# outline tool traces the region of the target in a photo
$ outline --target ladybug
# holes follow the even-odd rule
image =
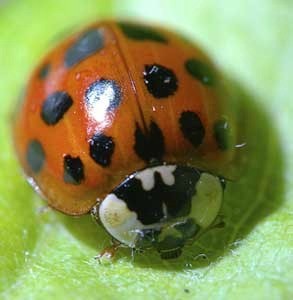
[[[235,144],[236,128],[220,74],[203,52],[180,36],[162,28],[141,24],[122,22],[106,21],[93,24],[62,42],[45,57],[33,73],[28,83],[23,102],[18,109],[14,119],[13,130],[14,141],[18,157],[30,184],[48,201],[48,205],[68,215],[80,215],[91,213],[96,221],[109,233],[114,242],[113,249],[123,246],[140,250],[155,248],[162,258],[173,258],[179,256],[185,244],[195,240],[215,224],[222,204],[224,190],[235,154]]]

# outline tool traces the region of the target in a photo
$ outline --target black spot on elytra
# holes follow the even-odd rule
[[[57,91],[47,97],[43,103],[41,109],[41,117],[46,124],[49,125],[54,125],[63,118],[64,114],[66,113],[73,103],[73,101],[71,97],[67,92],[63,91]]]
[[[142,182],[134,176],[129,177],[113,191],[116,196],[127,204],[128,209],[136,213],[138,218],[143,224],[147,225],[159,222],[164,217],[163,204],[164,204],[167,210],[168,217],[173,218],[177,218],[186,216],[190,214],[192,198],[196,192],[195,190],[196,184],[200,177],[200,172],[192,168],[182,166],[178,166],[173,173],[176,182],[172,185],[165,185],[159,173],[155,171],[155,181],[154,188],[150,190],[144,190],[142,186]],[[185,234],[191,234],[187,230]]]
[[[141,25],[126,23],[120,22],[118,24],[123,33],[129,38],[136,40],[149,40],[157,42],[166,43],[167,43],[167,39],[161,33],[154,29],[153,28]]]
[[[142,131],[138,124],[136,124],[135,139],[135,143],[134,148],[137,155],[142,159],[147,162],[156,161],[161,161],[165,151],[164,138],[163,134],[161,130],[155,122],[151,122],[149,129],[146,133]]]
[[[196,113],[191,111],[186,111],[182,112],[180,117],[179,120],[180,128],[185,138],[195,147],[197,147],[202,144],[205,134],[205,129],[200,119]]]
[[[90,30],[84,33],[72,44],[70,48],[66,51],[64,61],[66,67],[71,67],[76,64],[80,62],[98,51],[104,47],[104,39],[103,32],[99,29],[90,29]]]
[[[187,71],[191,76],[200,81],[204,84],[207,85],[212,85],[215,83],[216,79],[215,73],[210,66],[196,59],[188,59],[185,63],[185,67]]]
[[[35,140],[31,140],[28,144],[26,155],[26,159],[28,164],[33,172],[37,173],[40,172],[44,164],[45,158],[45,153],[43,148],[41,144],[38,140],[34,139]]]
[[[115,142],[114,144],[113,138],[100,133],[99,133],[97,134],[96,134],[91,138],[89,142],[90,150],[90,155],[92,159],[102,167],[106,167],[110,165],[112,156],[114,152],[115,146]]]
[[[63,164],[64,168],[64,180],[66,183],[75,184],[75,185],[80,184],[83,179],[84,181],[84,169],[83,164],[80,158],[79,157],[75,157],[75,158],[69,155],[65,155],[64,158]]]
[[[220,150],[227,150],[230,146],[230,128],[229,123],[224,119],[220,119],[222,120],[218,120],[214,125],[214,137]]]
[[[172,70],[158,64],[153,64],[151,65],[146,65],[143,74],[144,78],[144,82],[149,92],[156,98],[164,98],[173,95],[176,91],[178,87],[178,81],[176,76]]]
[[[51,66],[48,62],[47,64],[43,65],[39,71],[38,75],[40,79],[44,80],[48,75],[51,68]]]
[[[121,89],[117,82],[113,80],[101,79],[94,82],[90,85],[86,91],[85,96],[85,100],[88,110],[92,111],[103,110],[109,111],[113,110],[118,107],[121,102]]]

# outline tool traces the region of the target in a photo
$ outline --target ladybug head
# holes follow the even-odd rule
[[[102,201],[92,209],[92,215],[101,222],[105,229],[115,240],[129,247],[136,249],[144,249],[154,247],[160,254],[162,258],[171,258],[179,256],[182,248],[188,241],[196,239],[201,233],[209,228],[217,217],[222,202],[224,186],[223,179],[206,172],[190,167],[167,164],[156,166],[148,167],[129,176]]]

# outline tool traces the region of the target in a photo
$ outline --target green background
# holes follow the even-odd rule
[[[293,117],[293,2],[284,0],[233,1],[227,0],[178,1],[166,0],[117,1],[65,0],[59,1],[16,0],[12,1],[0,1],[0,212],[0,299],[9,299],[108,299],[293,299],[293,146],[292,139]],[[246,169],[241,179],[228,185],[223,212],[227,226],[221,230],[214,230],[186,249],[182,257],[173,261],[161,261],[155,253],[138,254],[133,259],[127,249],[121,251],[113,263],[100,265],[93,258],[109,241],[109,237],[86,216],[81,218],[72,218],[53,211],[40,212],[44,202],[35,194],[22,177],[14,154],[10,136],[11,112],[32,68],[62,32],[105,17],[134,18],[160,23],[182,32],[203,47],[224,72],[236,99],[241,105],[240,124],[246,134],[243,142],[247,143]]]

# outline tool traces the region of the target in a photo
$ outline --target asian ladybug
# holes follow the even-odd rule
[[[163,258],[173,258],[179,256],[185,244],[196,239],[213,225],[221,207],[225,185],[225,179],[229,178],[229,170],[235,155],[235,144],[236,128],[219,72],[203,52],[180,36],[159,27],[123,22],[106,21],[93,24],[81,32],[70,37],[55,48],[45,57],[33,73],[28,83],[22,106],[18,108],[14,119],[13,130],[14,141],[18,157],[30,183],[48,202],[50,206],[68,215],[82,215],[90,212],[112,237],[116,244],[136,249],[155,248]]]

